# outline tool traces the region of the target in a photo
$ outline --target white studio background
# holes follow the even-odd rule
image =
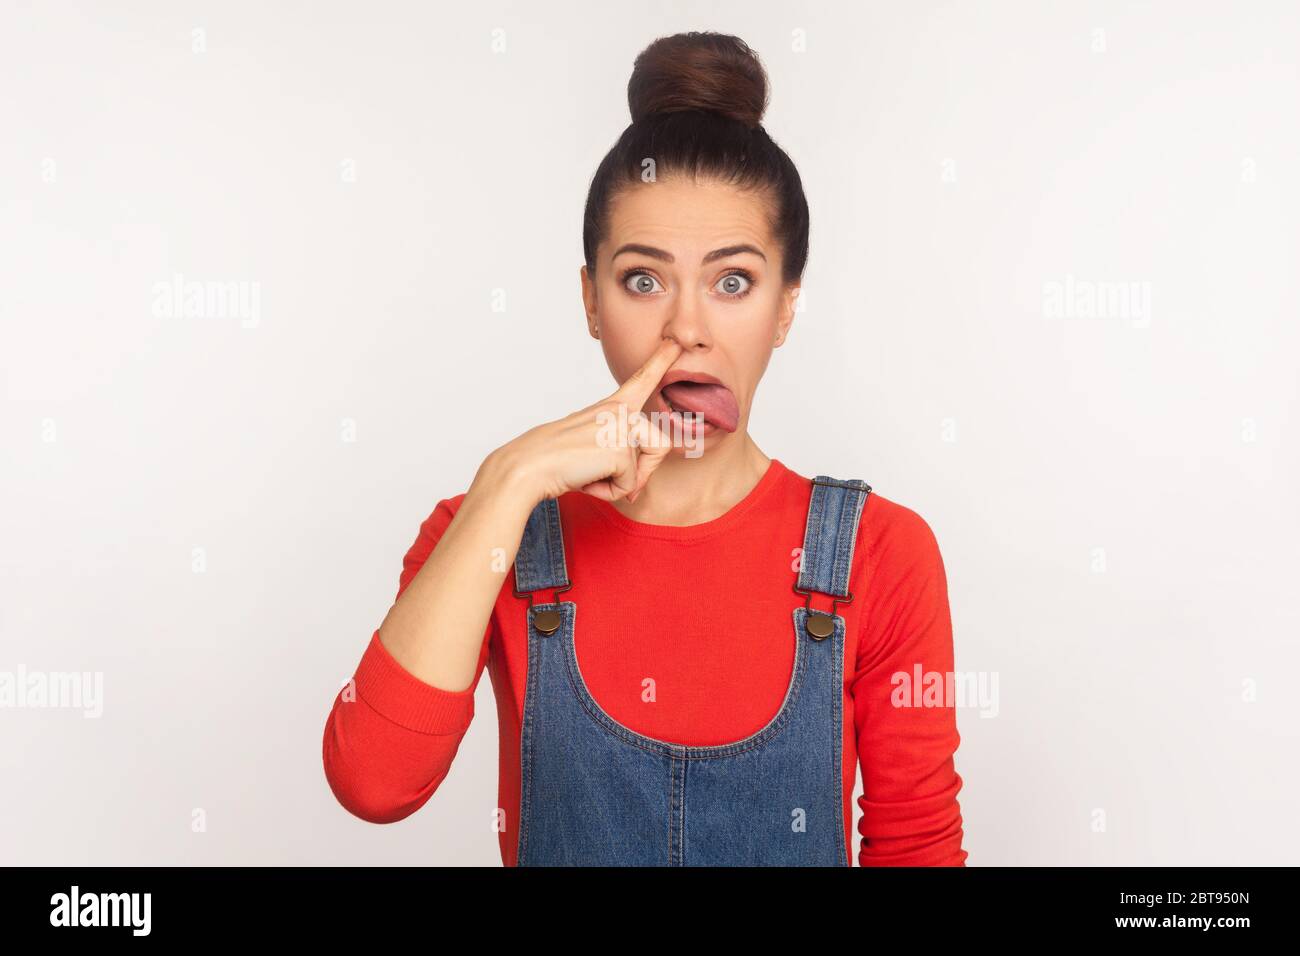
[[[768,371],[752,419],[759,446],[801,473],[863,478],[931,523],[947,563],[959,670],[997,678],[997,714],[962,707],[957,765],[970,864],[1288,864],[1296,858],[1297,509],[1300,15],[1292,3],[481,3],[4,3],[0,7],[0,366],[5,380],[0,670],[102,672],[102,717],[68,709],[0,708],[0,857],[12,864],[497,864],[495,704],[485,673],[473,723],[449,777],[423,810],[395,826],[364,824],[337,805],[322,774],[321,739],[328,709],[394,597],[403,554],[437,500],[465,491],[483,455],[524,430],[606,395],[615,384],[585,326],[579,293],[582,205],[594,167],[628,122],[625,88],[635,54],[657,36],[698,28],[739,34],[763,56],[773,88],[765,125],[801,169],[813,216],[804,310]],[[198,318],[163,291],[172,283],[231,284],[244,298]]]

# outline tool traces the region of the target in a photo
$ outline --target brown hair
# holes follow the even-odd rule
[[[773,200],[768,225],[782,249],[784,283],[800,280],[807,259],[809,215],[801,180],[793,162],[760,125],[768,100],[768,79],[758,56],[738,37],[711,32],[689,32],[656,39],[637,56],[628,86],[628,100],[632,121],[601,162],[590,184],[583,224],[584,253],[589,274],[595,276],[596,250],[607,234],[610,202],[628,185],[641,182],[644,160],[653,159],[656,178],[674,173],[719,180],[763,194]]]

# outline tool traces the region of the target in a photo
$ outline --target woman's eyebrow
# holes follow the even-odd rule
[[[612,259],[623,253],[637,253],[661,260],[668,263],[672,263],[676,260],[671,253],[651,246],[635,243],[626,243],[613,253]],[[766,261],[766,257],[761,250],[750,244],[739,244],[714,250],[705,255],[702,260],[703,265],[718,259],[746,252],[755,254]]]

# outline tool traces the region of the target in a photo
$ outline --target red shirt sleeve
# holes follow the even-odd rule
[[[960,742],[953,703],[942,696],[953,668],[954,652],[945,570],[934,534],[918,513],[874,495],[867,506],[875,511],[862,519],[870,530],[867,548],[868,591],[853,687],[855,725],[864,792],[861,798],[859,866],[964,866],[967,854],[962,848],[962,821],[957,796],[962,784],[952,757]],[[914,706],[930,675],[939,674],[938,706]],[[922,676],[921,688],[914,688],[918,665]]]
[[[326,778],[339,803],[351,813],[372,823],[390,823],[406,818],[426,803],[446,776],[474,712],[474,693],[483,672],[496,626],[496,616],[491,617],[472,685],[457,693],[426,684],[404,669],[380,642],[377,629],[362,656],[352,682],[339,691],[326,722],[323,741],[323,759]],[[464,496],[442,501],[422,524],[417,538],[405,556],[397,593],[399,598],[434,549]]]

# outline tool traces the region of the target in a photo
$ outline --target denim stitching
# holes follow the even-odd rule
[[[529,614],[528,627],[528,657],[521,751],[521,767],[525,769],[521,776],[519,813],[520,817],[516,859],[516,866],[524,866],[526,857],[528,828],[531,817],[530,806],[525,801],[531,801],[532,789],[534,748],[533,744],[534,726],[534,708],[530,706],[536,697],[539,666],[535,666],[534,654],[537,633]]]

